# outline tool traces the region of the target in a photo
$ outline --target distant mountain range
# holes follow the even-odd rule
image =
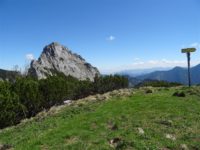
[[[14,81],[18,75],[19,77],[20,75],[20,73],[16,71],[11,71],[0,69],[0,80]]]
[[[182,84],[186,84],[188,83],[187,68],[177,67],[176,67],[172,69],[167,71],[157,71],[143,75],[142,75],[135,77],[139,80],[143,80],[147,79],[163,81],[173,82],[177,82]],[[196,84],[200,84],[200,64],[191,68],[191,82],[193,85]]]
[[[160,70],[158,71],[165,71],[170,69],[172,68],[157,67],[154,68],[142,69],[135,69],[125,70],[115,73],[116,74],[123,75],[127,75],[133,77],[134,77],[147,74],[152,72]]]

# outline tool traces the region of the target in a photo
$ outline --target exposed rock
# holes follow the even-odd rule
[[[107,125],[108,123],[108,129],[113,130],[117,130],[118,128],[117,124],[111,121],[108,121]]]
[[[123,142],[121,138],[116,137],[116,138],[111,139],[109,142],[110,146],[113,148],[118,149],[123,146]]]
[[[173,121],[171,120],[161,120],[159,123],[163,125],[165,125],[171,127],[173,125]]]
[[[176,139],[176,137],[175,136],[170,134],[166,134],[166,138],[169,139],[173,140],[174,142]]]
[[[104,94],[97,94],[96,97],[96,99],[101,101],[102,100],[106,100],[106,96],[105,98]]]
[[[106,99],[107,100],[111,98],[109,91],[108,93],[105,93],[104,96]]]
[[[189,150],[189,149],[186,144],[181,144],[180,146],[181,150]]]
[[[67,48],[59,44],[59,43],[54,42],[49,45],[48,45],[44,48],[42,53],[38,60],[33,60],[31,63],[30,68],[28,72],[29,75],[36,77],[39,79],[43,79],[47,77],[47,76],[51,76],[54,75],[59,72],[63,73],[67,76],[68,75],[70,75],[81,80],[85,80],[88,79],[92,81],[94,80],[95,75],[100,75],[98,69],[94,67],[90,64],[85,61],[81,56],[73,53]]]
[[[138,128],[138,133],[142,135],[145,133],[143,129],[142,128]]]
[[[72,101],[73,100],[65,100],[63,103],[66,105],[71,105]]]
[[[86,96],[86,100],[91,101],[96,101],[97,100],[96,97],[97,96],[91,95],[87,97]]]
[[[0,143],[0,150],[11,150],[13,148],[11,146],[6,144],[5,145],[1,145]]]

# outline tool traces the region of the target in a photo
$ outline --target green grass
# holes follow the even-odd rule
[[[153,93],[147,94],[141,90],[136,90],[135,94],[129,97],[116,97],[106,101],[90,102],[80,105],[76,105],[67,107],[57,114],[49,116],[45,118],[37,119],[23,123],[17,126],[0,131],[0,144],[10,144],[14,149],[21,150],[38,150],[42,149],[59,150],[87,150],[101,150],[114,149],[109,145],[109,141],[114,138],[120,138],[121,142],[115,149],[142,149],[162,149],[166,148],[171,149],[181,149],[181,144],[186,144],[189,149],[200,149],[200,98],[198,94],[200,90],[196,87],[192,89],[184,88],[180,89],[186,93],[186,97],[175,97],[171,95],[177,90],[175,88],[158,90],[156,88]],[[167,133],[174,136],[175,140],[165,138]],[[144,130],[144,134],[138,133],[138,128],[142,128]],[[116,126],[116,129],[111,129],[112,124]]]

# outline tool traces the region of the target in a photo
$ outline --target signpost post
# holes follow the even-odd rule
[[[191,52],[195,52],[196,50],[196,48],[184,48],[186,49],[182,49],[182,53],[186,53],[187,57],[188,67],[188,86],[190,87],[191,86],[191,82],[190,69],[190,54]]]

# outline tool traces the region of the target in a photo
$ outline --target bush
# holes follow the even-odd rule
[[[150,89],[146,89],[145,93],[147,94],[152,93],[154,92]]]
[[[50,108],[51,106],[58,105],[62,104],[64,100],[71,99],[69,100],[74,100],[85,97],[92,94],[103,93],[113,90],[128,87],[128,79],[117,75],[111,76],[113,75],[100,77],[96,76],[94,83],[88,80],[84,81],[80,81],[77,79],[70,76],[66,76],[60,73],[56,76],[51,76],[46,79],[38,80],[28,77],[15,79],[17,80],[14,83],[10,82],[0,82],[0,128],[1,128],[18,123],[22,119],[26,117],[31,117],[36,115],[41,110]]]
[[[19,96],[15,93],[11,91],[11,84],[7,82],[0,82],[0,128],[7,127],[5,126],[13,125],[17,123],[22,119],[25,117],[25,113],[26,107],[22,104],[21,104],[19,100]]]
[[[186,96],[184,92],[183,91],[179,92],[178,91],[174,93],[173,96],[181,97],[185,97]]]
[[[39,89],[39,82],[37,80],[30,78],[20,78],[16,80],[16,81],[13,85],[13,90],[19,97],[20,103],[24,105],[26,108],[27,109],[26,112],[27,117],[30,117],[34,115],[41,110],[42,110],[42,102],[41,93]]]
[[[128,79],[122,76],[116,75],[112,76],[114,75],[108,75],[110,76],[99,77],[95,77],[94,86],[94,93],[103,93],[117,89],[124,88],[128,87]]]

